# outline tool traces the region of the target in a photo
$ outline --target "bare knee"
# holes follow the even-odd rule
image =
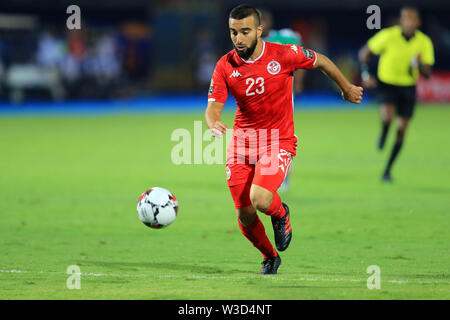
[[[252,203],[253,207],[262,212],[265,212],[270,206],[273,200],[273,193],[268,190],[257,185],[252,185],[251,189],[250,190],[250,199]]]
[[[244,226],[248,226],[252,224],[255,220],[257,216],[256,214],[256,210],[254,207],[250,206],[249,207],[241,208],[236,210],[237,216],[239,220]]]
[[[381,105],[380,110],[381,120],[382,118],[383,123],[391,123],[391,122],[395,116],[395,109],[394,105],[386,103]]]
[[[404,138],[409,122],[409,119],[407,118],[399,118],[398,124],[397,137],[397,142],[402,142]]]

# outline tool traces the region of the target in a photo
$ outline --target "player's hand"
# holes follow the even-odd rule
[[[226,134],[226,130],[229,128],[219,120],[217,120],[211,128],[210,127],[211,133],[214,137],[219,138],[224,134]]]
[[[348,90],[342,91],[342,97],[346,100],[352,103],[360,104],[362,100],[363,88],[358,86],[352,85],[347,89]]]

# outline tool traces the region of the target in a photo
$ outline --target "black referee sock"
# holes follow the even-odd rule
[[[396,141],[395,145],[393,147],[387,166],[385,170],[385,174],[389,174],[392,166],[397,156],[398,155],[403,143],[403,141]]]
[[[382,125],[382,131],[378,141],[378,147],[380,150],[383,149],[386,139],[388,131],[390,126],[390,122],[383,122]]]

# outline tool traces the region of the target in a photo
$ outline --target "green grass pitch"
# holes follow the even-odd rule
[[[391,130],[385,150],[377,153],[375,146],[379,128],[377,109],[304,111],[297,109],[295,115],[296,133],[300,139],[300,151],[294,161],[290,190],[281,196],[290,205],[294,237],[289,249],[281,254],[283,263],[277,276],[258,276],[262,256],[239,232],[223,165],[174,165],[171,161],[171,150],[177,142],[169,140],[175,128],[193,129],[193,120],[203,120],[203,114],[130,114],[70,117],[0,117],[0,299],[450,299],[450,125],[450,108],[442,106],[420,106],[411,124],[404,147],[393,169],[394,185],[381,184],[380,177],[394,138],[395,130]],[[179,215],[174,224],[163,230],[150,230],[137,219],[136,206],[139,195],[151,186],[166,187],[175,194],[179,202]],[[68,290],[66,268],[75,264],[81,268],[81,290]],[[375,264],[381,269],[381,290],[368,290],[366,268]],[[269,218],[260,214],[270,239],[273,235]],[[225,122],[232,127],[232,113],[224,115]]]

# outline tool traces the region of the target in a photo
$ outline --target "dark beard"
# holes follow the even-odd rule
[[[247,60],[253,53],[256,47],[257,43],[257,39],[255,39],[251,46],[244,51],[240,51],[233,45],[235,49],[235,50],[241,59]]]

